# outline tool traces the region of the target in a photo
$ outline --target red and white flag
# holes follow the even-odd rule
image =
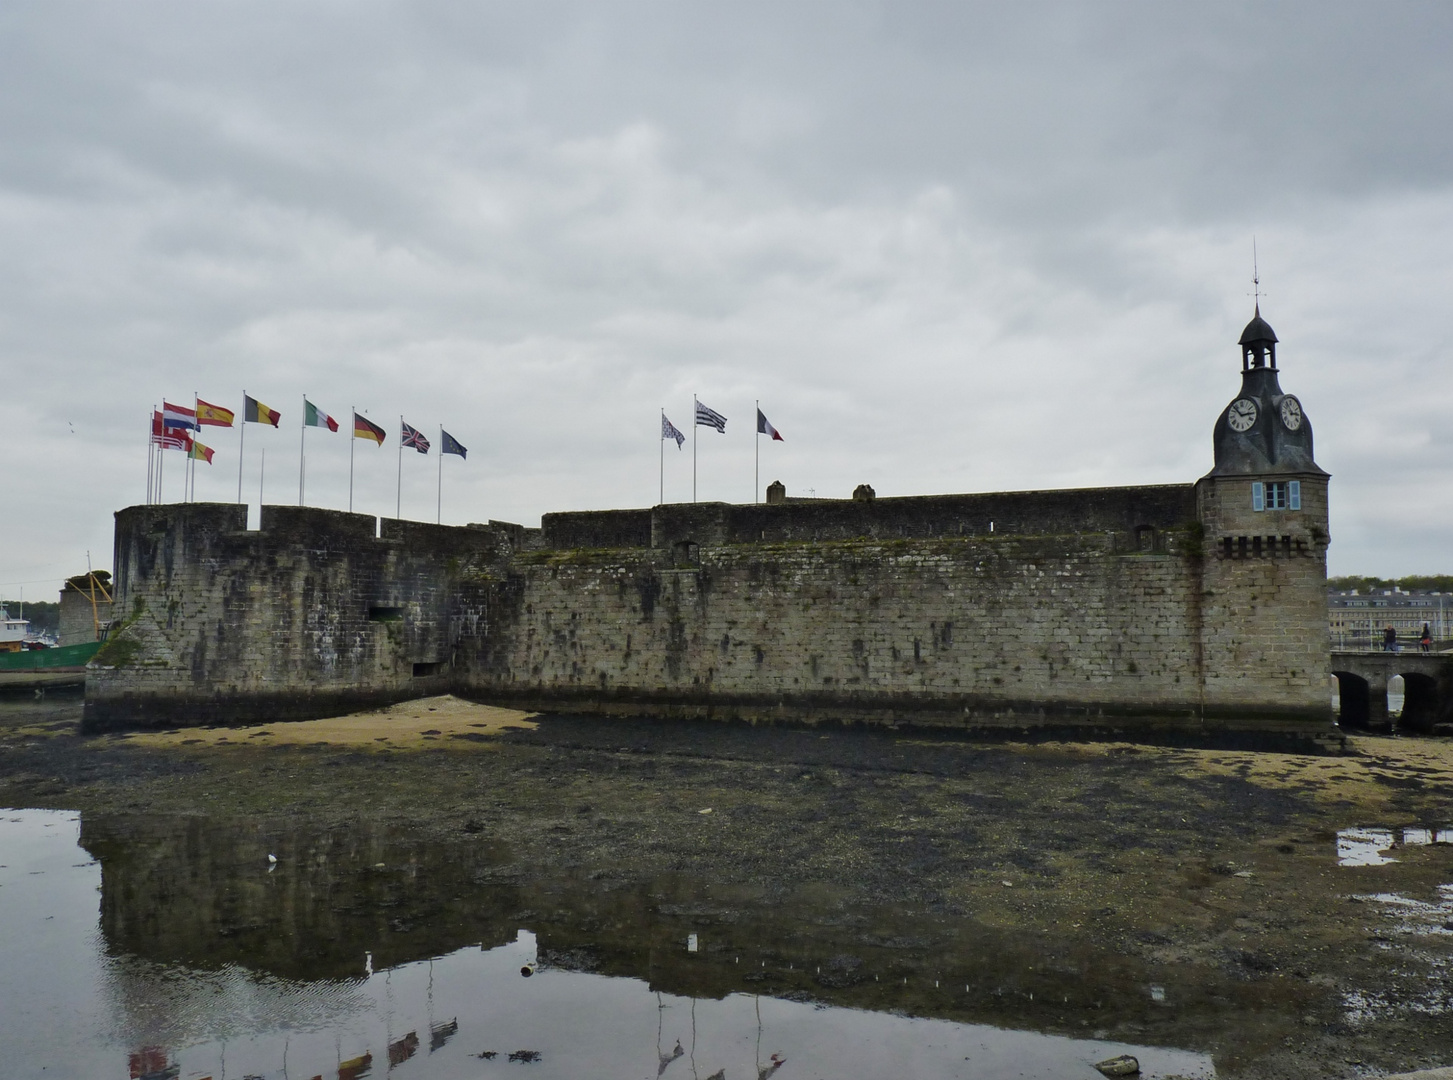
[[[183,450],[187,449],[190,439],[184,430],[166,427],[163,412],[154,410],[151,437],[151,442],[165,449],[174,449]]]

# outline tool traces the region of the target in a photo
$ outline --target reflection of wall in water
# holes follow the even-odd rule
[[[366,824],[333,829],[301,829],[287,823],[219,822],[193,818],[87,817],[82,821],[81,842],[102,866],[101,928],[111,949],[162,962],[180,961],[203,968],[231,963],[296,979],[348,978],[362,976],[367,952],[380,968],[482,941],[491,944],[513,939],[515,930],[504,916],[517,909],[508,894],[480,894],[475,881],[498,862],[498,852],[485,843],[462,845],[443,858],[385,828]],[[503,910],[481,907],[493,898]],[[269,853],[280,860],[270,873]]]
[[[1241,1002],[1249,1009],[1296,1006],[1295,993],[1229,975],[1198,973],[1171,994],[1182,1008],[1169,1012],[1147,997],[1146,985],[1168,981],[1133,956],[1097,951],[1076,935],[1050,940],[981,926],[966,918],[891,907],[853,911],[795,898],[765,886],[699,883],[684,878],[623,885],[589,878],[523,876],[528,868],[503,864],[487,842],[416,842],[401,833],[370,826],[313,830],[295,823],[218,823],[196,818],[85,819],[81,843],[102,862],[102,925],[109,951],[209,970],[230,964],[301,981],[358,979],[369,952],[378,970],[482,943],[486,948],[515,940],[521,928],[535,932],[542,966],[640,978],[656,989],[688,997],[719,998],[731,993],[804,994],[840,1005],[1080,1033],[1066,1017],[1115,1015],[1167,1033],[1195,1006]],[[278,869],[268,874],[266,854],[278,854]]]

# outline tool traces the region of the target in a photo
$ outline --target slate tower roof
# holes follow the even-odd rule
[[[1214,427],[1214,467],[1209,475],[1244,475],[1309,474],[1326,475],[1314,462],[1312,427],[1297,398],[1281,391],[1276,353],[1278,338],[1269,323],[1261,315],[1258,303],[1252,319],[1244,329],[1239,340],[1242,356],[1242,384],[1240,394],[1223,411]]]

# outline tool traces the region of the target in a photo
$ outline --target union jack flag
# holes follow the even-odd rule
[[[422,433],[405,422],[402,422],[402,445],[415,448],[420,454],[427,454],[430,448],[430,443]]]

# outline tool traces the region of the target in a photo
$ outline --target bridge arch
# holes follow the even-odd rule
[[[1438,680],[1429,674],[1416,671],[1399,672],[1404,684],[1404,703],[1398,728],[1425,733],[1431,732],[1439,720],[1440,700]]]
[[[1364,731],[1371,728],[1371,688],[1368,680],[1360,674],[1343,670],[1335,670],[1331,673],[1337,678],[1339,695],[1339,725],[1345,729]]]

